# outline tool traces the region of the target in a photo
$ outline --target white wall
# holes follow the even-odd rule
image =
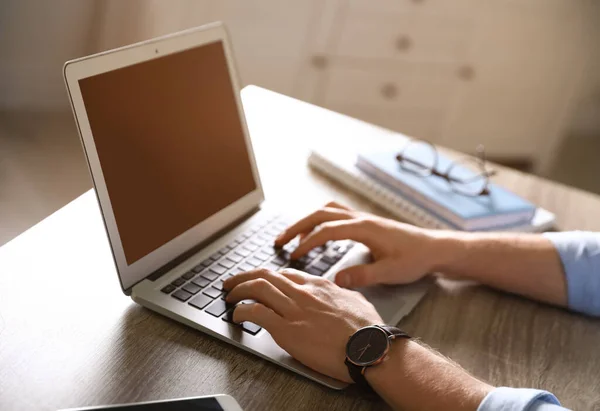
[[[86,55],[89,51],[92,40],[90,30],[94,25],[93,16],[96,5],[95,0],[54,0],[50,1],[28,0],[1,0],[0,5],[0,108],[19,109],[59,109],[67,107],[68,103],[62,78],[62,65],[66,60]]]

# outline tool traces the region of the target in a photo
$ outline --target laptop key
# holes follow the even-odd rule
[[[192,271],[189,271],[182,275],[182,276],[185,280],[189,280],[195,277],[196,274]]]
[[[247,257],[251,255],[251,251],[246,249],[242,247],[235,251],[235,254],[237,254],[243,257]]]
[[[216,264],[212,266],[211,266],[209,270],[210,271],[219,275],[220,275],[224,274],[227,270],[227,268],[222,265]]]
[[[281,266],[287,263],[288,261],[289,260],[280,255],[277,256],[271,260],[271,263]]]
[[[265,245],[267,241],[267,239],[260,238],[259,236],[255,236],[249,240],[250,242],[251,243],[260,247],[261,246]]]
[[[272,256],[276,254],[278,250],[272,245],[269,245],[262,247],[260,251],[270,256]]]
[[[200,275],[210,281],[212,281],[216,280],[219,276],[220,275],[216,273],[211,271],[205,271]],[[224,273],[226,270],[223,271],[223,272]]]
[[[302,262],[298,260],[295,260],[290,262],[289,267],[290,268],[298,270],[303,270],[306,268],[307,264]]]
[[[186,280],[181,278],[177,278],[176,280],[172,281],[172,283],[171,284],[177,287],[181,286],[181,285],[185,284]]]
[[[205,259],[201,264],[205,267],[207,267],[211,265],[215,260],[215,259],[208,257],[210,258]]]
[[[230,275],[236,275],[245,271],[240,267],[236,267],[230,271]]]
[[[305,272],[309,274],[317,276],[320,276],[325,272],[319,269],[314,266],[310,266],[310,267],[304,269]]]
[[[253,257],[254,257],[262,261],[265,261],[269,259],[270,257],[271,256],[267,254],[262,252],[263,251],[259,251],[255,253]]]
[[[199,309],[203,309],[205,307],[214,300],[204,294],[200,294],[193,298],[189,303],[192,306]]]
[[[205,278],[201,277],[203,276],[199,276],[191,282],[201,288],[203,288],[209,285],[210,283],[210,281]]]
[[[262,328],[259,326],[253,323],[249,322],[244,322],[241,324],[243,330],[253,335],[256,335]]]
[[[324,272],[328,270],[331,266],[331,265],[321,260],[318,261],[314,263],[313,262],[313,267],[323,271]]]
[[[227,253],[233,248],[228,245],[226,245],[226,246],[219,250],[219,252],[223,255],[227,254]]]
[[[202,288],[193,283],[189,283],[182,287],[182,290],[184,290],[194,295],[198,293],[201,289]]]
[[[243,258],[241,255],[235,253],[231,253],[227,258],[232,261],[236,263],[242,262]]]
[[[260,260],[254,257],[250,257],[244,262],[246,263],[253,266],[253,267],[257,267],[261,265],[262,265],[263,262]]]
[[[233,305],[228,304],[224,301],[220,299],[216,299],[205,311],[208,313],[216,317],[220,317],[222,315],[227,311],[233,308]]]
[[[254,270],[255,268],[255,266],[253,266],[245,262],[239,265],[240,270],[241,268],[244,272]]]
[[[222,318],[222,320],[232,324],[236,324],[233,319],[233,314],[235,310],[235,306],[233,307],[227,311],[225,313],[221,318]]]
[[[167,285],[161,289],[161,292],[168,294],[169,294],[175,290],[177,288],[174,285],[170,284]]]
[[[192,297],[192,294],[182,289],[180,289],[173,293],[171,296],[183,302],[187,301],[188,299]]]
[[[210,256],[210,258],[214,261],[219,259],[223,254],[219,251],[217,251],[217,252]]]
[[[203,294],[204,294],[214,299],[219,298],[217,297],[221,296],[222,292],[212,287],[211,287],[204,289]]]
[[[258,250],[259,246],[255,244],[249,243],[245,244],[244,243],[243,248],[244,248],[252,252]]]
[[[332,265],[338,262],[341,257],[336,256],[334,257],[333,257],[329,255],[324,255],[321,259],[321,260],[330,265]]]
[[[225,258],[219,261],[219,265],[220,265],[228,269],[230,269],[234,267],[236,263],[236,262],[233,261],[227,258]]]
[[[220,280],[212,284],[212,287],[220,291],[223,291],[223,281],[225,280]]]
[[[307,256],[308,255],[303,255],[305,256],[300,257],[297,261],[303,264],[304,264],[308,265],[313,259]]]
[[[209,257],[193,268],[193,271],[197,273],[199,273],[203,269],[211,265],[215,260]]]

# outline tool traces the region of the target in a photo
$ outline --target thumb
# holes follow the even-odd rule
[[[394,261],[386,260],[382,260],[377,262],[353,266],[345,269],[337,273],[335,280],[336,284],[345,288],[357,288],[384,282],[385,274],[391,267]]]

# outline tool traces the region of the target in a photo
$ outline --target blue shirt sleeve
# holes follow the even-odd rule
[[[566,278],[568,297],[568,304],[570,309],[594,316],[600,316],[600,233],[575,231],[571,232],[560,232],[544,233],[545,237],[553,243],[557,250],[561,260]]]
[[[555,396],[548,392],[534,389],[519,389],[503,387],[499,387],[492,390],[484,399],[476,411],[564,411],[568,409],[561,407]]]

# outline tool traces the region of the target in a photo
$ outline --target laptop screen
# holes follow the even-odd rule
[[[79,80],[82,96],[122,244],[127,264],[132,264],[219,211],[250,193],[257,188],[235,98],[222,41],[209,44]]]

